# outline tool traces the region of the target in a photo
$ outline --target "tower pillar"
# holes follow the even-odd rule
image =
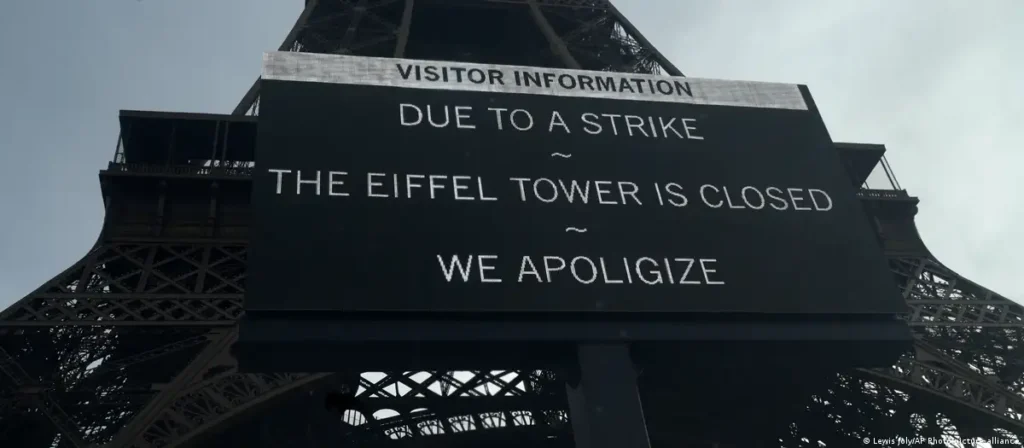
[[[576,385],[566,385],[570,416],[576,448],[649,448],[650,444],[636,379],[637,373],[630,357],[628,345],[623,343],[580,344],[577,349],[581,381]]]

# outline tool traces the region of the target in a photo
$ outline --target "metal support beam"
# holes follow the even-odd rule
[[[405,4],[403,12],[395,49],[394,56],[396,58],[403,58],[404,56],[411,28],[412,16],[414,8],[414,0],[405,0]]]
[[[581,344],[578,348],[578,357],[581,381],[577,387],[566,386],[570,411],[570,419],[577,448],[649,448],[650,444],[636,380],[637,375],[626,344]]]
[[[304,9],[278,49],[278,51],[288,51],[295,43],[301,30],[305,27],[308,20],[312,13],[319,3],[319,0],[307,0]],[[259,80],[258,78],[248,90],[232,112],[232,115],[244,115],[255,102],[259,91]]]
[[[179,392],[194,382],[217,357],[226,352],[230,346],[237,338],[237,328],[227,331],[214,331],[209,334],[210,341],[206,348],[155,397],[132,420],[118,435],[111,447],[148,446],[140,437],[143,431],[150,426],[177,396]]]
[[[367,0],[358,0],[358,4],[353,9],[351,21],[342,39],[338,49],[343,50],[349,48],[355,38],[361,22],[366,15],[367,7]]]
[[[70,442],[73,446],[81,448],[88,446],[80,437],[81,431],[70,417],[65,413],[47,390],[43,388],[35,394],[35,399],[40,411],[48,418],[62,438]],[[6,350],[0,347],[0,370],[18,387],[29,387],[36,386],[35,382]]]
[[[557,34],[545,17],[536,0],[528,0],[531,15],[545,37],[548,41],[553,53],[566,65],[566,68],[577,69],[581,69],[580,65],[574,58],[563,40]]]
[[[615,16],[626,31],[639,43],[652,51],[656,58],[658,63],[672,76],[686,76],[675,66],[655,47],[639,31],[611,2],[608,2],[608,10]]]
[[[96,376],[126,368],[131,366],[185,350],[208,342],[208,337],[204,335],[190,337],[160,346],[154,348],[137,354],[114,360],[105,361],[98,367],[91,372],[91,375]]]

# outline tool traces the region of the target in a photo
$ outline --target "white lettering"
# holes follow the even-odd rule
[[[793,206],[793,209],[802,211],[813,210],[809,207],[800,207],[798,202],[806,199],[802,197],[798,197],[794,194],[804,191],[799,188],[786,188]]]
[[[445,127],[449,125],[450,121],[449,111],[447,106],[442,107],[444,114],[444,122],[436,122],[434,118],[434,113],[433,109],[430,105],[426,105],[427,110],[426,114],[428,123],[433,127],[437,128],[441,128]]]
[[[473,256],[470,255],[464,265],[458,256],[452,256],[450,263],[446,266],[444,260],[441,255],[437,255],[437,259],[441,267],[442,273],[448,282],[451,282],[455,269],[458,269],[464,282],[468,282],[473,260]]]
[[[420,174],[405,174],[406,190],[407,194],[406,198],[412,198],[412,190],[415,188],[420,188],[424,185],[412,182],[414,179],[419,180],[423,179],[426,177]]]
[[[543,283],[544,281],[541,277],[531,258],[528,256],[523,256],[522,258],[520,270],[518,278],[518,283],[522,283],[524,275],[529,274],[535,276],[539,283]],[[527,265],[529,265],[529,270],[527,270]]]
[[[533,117],[529,112],[523,109],[515,109],[509,114],[510,122],[515,129],[519,131],[524,131],[532,129],[534,125]],[[517,116],[521,116],[519,120],[516,119]]]
[[[592,113],[585,113],[581,115],[581,119],[585,124],[584,131],[592,135],[596,135],[601,133],[603,128],[597,121],[597,115]]]
[[[475,258],[481,284],[482,283],[502,283],[501,278],[488,277],[487,272],[492,271],[496,269],[492,262],[499,258],[495,255],[469,255],[464,262],[458,255],[453,255],[447,264],[442,255],[436,255],[437,259],[443,275],[448,283],[452,281],[457,271],[463,282],[469,282],[470,274],[472,270],[474,257]]]
[[[482,183],[482,178],[477,178],[479,198],[482,201],[495,201],[498,199],[495,197],[489,197],[485,195],[484,190]]]
[[[686,138],[696,140],[703,140],[703,137],[692,133],[691,131],[697,131],[696,127],[691,127],[690,124],[691,122],[695,123],[697,119],[683,118],[681,120],[684,127],[684,131],[686,135]]]
[[[535,197],[543,202],[548,203],[554,202],[558,196],[558,192],[554,182],[550,180],[545,178],[534,180],[533,185],[533,190]],[[551,195],[550,198],[546,198],[541,195],[540,189],[538,189],[538,185],[543,182],[550,186]]]
[[[608,186],[612,183],[609,181],[595,181],[594,183],[596,192],[597,192],[598,201],[600,204],[611,205],[617,204],[613,201],[604,200],[606,194],[611,194],[611,190],[603,189],[601,185]]]
[[[447,176],[443,175],[428,175],[428,185],[431,199],[435,199],[435,191],[439,189],[443,189],[445,185],[436,183],[436,181],[441,180],[447,179]]]
[[[282,190],[282,186],[283,174],[291,173],[291,170],[277,169],[270,169],[267,171],[277,174],[276,179],[276,185],[275,194],[281,195]]]
[[[666,199],[670,204],[676,207],[685,207],[688,203],[687,197],[683,194],[682,190],[683,190],[682,186],[676,183],[672,182],[665,185],[666,192],[678,200],[673,200],[673,198]]]
[[[565,123],[563,119],[558,111],[552,111],[551,119],[549,125],[549,132],[552,132],[554,127],[557,126],[562,127],[566,134],[570,134],[571,132],[569,128]]]
[[[766,202],[764,195],[760,191],[753,187],[747,186],[742,188],[741,192],[741,196],[744,202],[748,208],[756,210],[760,210],[765,206]],[[757,200],[752,203],[749,194],[752,191],[756,196]]]
[[[810,194],[811,200],[813,204],[816,211],[828,211],[832,209],[833,203],[829,195],[825,191],[818,189],[807,189],[808,193]],[[816,193],[823,197],[824,200],[827,201],[827,205],[823,206],[819,204],[816,198]]]
[[[470,188],[466,185],[460,185],[459,182],[461,180],[468,180],[472,178],[469,176],[462,176],[456,175],[452,176],[452,180],[455,200],[474,200],[473,196],[460,196],[459,192],[463,190],[467,190]]]
[[[403,103],[404,104],[400,104],[400,122],[402,126],[414,126],[418,125],[422,122],[423,114],[421,109],[415,105]],[[416,117],[415,121],[407,121],[406,112],[410,108],[416,112]]]
[[[704,203],[708,206],[712,208],[720,208],[724,202],[720,199],[716,204],[712,204],[707,197],[705,193],[705,189],[710,189],[717,193],[719,191],[718,188],[712,185],[705,184],[701,186],[699,191],[702,199]]]
[[[674,261],[687,263],[684,271],[677,284],[684,285],[688,284],[693,285],[700,284],[700,281],[687,280],[688,277],[694,263],[694,258],[675,258]]]
[[[486,276],[486,272],[496,269],[492,264],[485,265],[484,262],[485,260],[489,261],[493,261],[499,258],[495,255],[477,255],[478,269],[480,273],[480,279],[482,283],[500,283],[503,281],[499,278],[489,278]]]
[[[333,171],[329,171],[328,181],[328,196],[349,196],[349,193],[345,192],[335,191],[334,186],[343,186],[345,182],[344,180],[336,180],[334,176],[347,176],[347,172]]]
[[[642,257],[637,260],[635,265],[637,276],[643,282],[649,285],[661,284],[663,280],[661,271],[656,269],[652,270],[648,270],[647,273],[651,274],[655,274],[655,280],[648,280],[645,274],[641,267],[641,264],[646,261],[654,265],[657,269],[658,266],[656,261],[647,257]]]
[[[592,261],[589,258],[578,256],[573,258],[570,264],[570,271],[577,282],[584,284],[591,284],[596,280],[598,275],[596,267]],[[577,271],[577,263],[582,260],[589,266],[591,275],[589,279],[586,280],[582,279]]]
[[[563,270],[566,266],[565,260],[560,257],[554,256],[544,256],[543,261],[547,282],[551,284],[551,273],[556,272]],[[553,267],[550,263],[555,261],[559,262],[558,263],[557,267]]]
[[[593,258],[585,256],[566,257],[556,256],[543,256],[543,277],[531,256],[522,256],[517,281],[523,284],[527,276],[533,277],[537,283],[553,283],[560,274],[568,268],[568,278],[580,284],[634,284],[633,278],[634,274],[639,280],[637,284],[650,285],[722,285],[726,283],[712,275],[718,272],[714,265],[719,261],[713,258],[666,258],[640,257],[633,259],[626,257],[622,258],[622,265],[608,263],[604,257]],[[464,263],[460,260],[451,264],[455,267],[445,267],[445,272],[454,271],[456,266],[466,272],[464,277],[468,278],[472,257]],[[681,272],[682,276],[677,279],[673,277],[673,272]],[[478,261],[482,270],[484,265]],[[477,259],[489,256],[477,256]]]
[[[766,194],[772,201],[771,207],[779,211],[783,211],[788,209],[789,205],[782,196],[782,190],[776,187],[768,187],[766,190]]]
[[[387,194],[374,193],[373,188],[376,186],[383,186],[383,183],[379,182],[374,182],[374,176],[380,176],[382,177],[386,175],[382,173],[368,173],[367,177],[368,187],[368,196],[371,197],[388,198]]]
[[[316,174],[315,179],[302,180],[302,170],[296,170],[297,181],[296,190],[296,195],[301,194],[301,188],[303,184],[310,184],[315,185],[315,194],[319,196],[321,191],[321,174],[319,170],[315,172]]]
[[[624,282],[621,280],[613,280],[609,278],[608,274],[608,270],[603,257],[599,258],[599,262],[601,270],[602,277],[605,284],[621,284]]]
[[[503,130],[503,119],[502,112],[503,112],[508,110],[504,108],[488,108],[489,111],[493,111],[495,113],[497,129],[499,130]]]
[[[734,204],[732,199],[729,194],[728,187],[722,187],[723,194],[729,209],[744,209],[743,205],[738,205]]]
[[[525,188],[524,184],[531,179],[525,178],[510,178],[510,180],[518,183],[520,193],[521,197],[521,201],[526,201]]]
[[[464,129],[474,129],[477,127],[472,124],[464,124],[462,120],[467,120],[471,118],[468,114],[464,114],[461,112],[468,111],[472,112],[472,108],[468,106],[455,106],[456,127]]]
[[[717,271],[713,269],[708,268],[706,264],[709,263],[717,263],[717,259],[701,259],[699,260],[705,283],[709,285],[721,285],[725,283],[722,281],[714,281],[709,278],[709,274],[716,273]]]
[[[625,182],[621,181],[617,183],[618,187],[622,204],[626,204],[626,196],[630,197],[639,205],[643,205],[642,203],[636,195],[639,190],[638,186],[632,182]],[[629,187],[628,189],[623,187]]]

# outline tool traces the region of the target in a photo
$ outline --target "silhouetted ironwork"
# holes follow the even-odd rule
[[[260,82],[255,82],[232,115],[121,113],[122,134],[114,160],[101,174],[106,217],[100,239],[82,259],[0,314],[0,441],[15,447],[331,446],[348,442],[350,446],[573,445],[564,398],[566,376],[547,371],[281,373],[265,374],[239,373],[230,349],[245,293],[249,188]],[[773,434],[749,435],[766,447],[860,446],[862,438],[957,436],[1014,440],[997,446],[1019,446],[1017,437],[1024,436],[1024,360],[1021,356],[1024,308],[960,276],[936,260],[921,241],[913,222],[918,200],[897,187],[879,145],[836,144],[858,186],[880,162],[894,189],[861,189],[865,210],[874,216],[896,282],[908,304],[907,319],[919,338],[914,350],[888,369],[839,372],[815,393],[802,398],[801,410]],[[682,75],[608,2],[601,0],[310,0],[280,50],[464,61]],[[670,417],[651,421],[653,447],[668,434],[684,446],[717,446],[674,431]],[[739,434],[746,423],[735,422]]]

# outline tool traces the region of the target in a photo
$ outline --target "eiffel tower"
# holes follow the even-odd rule
[[[424,446],[572,445],[572,430],[564,400],[565,371],[468,371],[308,373],[248,373],[239,371],[233,351],[246,283],[248,200],[260,83],[257,79],[230,116],[122,111],[117,155],[100,174],[106,219],[95,246],[78,261],[0,314],[0,440],[4,446],[19,447]],[[651,446],[721,447],[742,446],[776,447],[861,446],[863,439],[962,437],[996,441],[992,446],[1019,446],[1024,434],[1022,307],[960,276],[934,258],[919,237],[914,222],[918,200],[899,187],[879,145],[839,143],[839,153],[880,236],[916,338],[914,347],[889,368],[836,371],[798,401],[795,411],[758,419],[720,422],[724,431],[702,432],[697,414],[647,419]],[[612,4],[604,0],[310,0],[278,50],[682,75]],[[773,381],[752,368],[730,378],[771,388]],[[890,189],[867,189],[866,178],[877,168],[890,178]],[[752,400],[728,408],[773,408]],[[704,378],[684,387],[715,390]]]

